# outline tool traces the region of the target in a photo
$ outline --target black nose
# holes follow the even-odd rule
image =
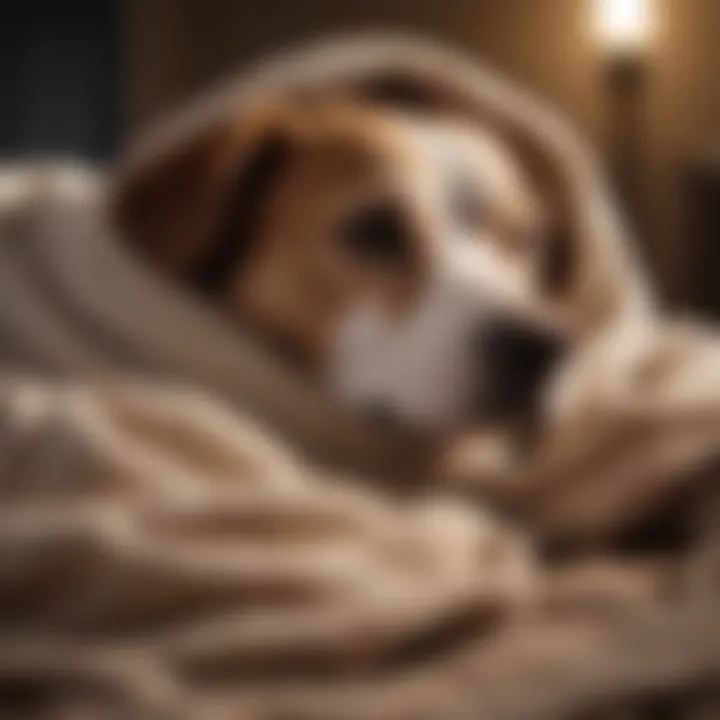
[[[524,320],[502,318],[494,320],[482,328],[477,338],[481,360],[481,373],[484,379],[483,403],[492,414],[511,414],[531,409],[535,404],[544,380],[548,377],[566,350],[566,343],[559,333]]]

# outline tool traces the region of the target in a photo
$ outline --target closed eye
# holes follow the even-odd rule
[[[451,189],[450,202],[450,209],[453,220],[458,226],[464,229],[477,229],[484,220],[485,208],[485,203],[477,184],[464,175],[456,178]]]
[[[347,220],[341,230],[341,239],[345,248],[354,256],[362,260],[394,264],[402,262],[408,257],[409,251],[408,229],[404,215],[397,202],[387,201],[362,209]]]

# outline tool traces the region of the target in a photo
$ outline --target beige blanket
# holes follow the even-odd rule
[[[472,438],[440,454],[417,438],[379,438],[286,374],[209,310],[156,278],[125,252],[103,225],[100,181],[82,169],[8,169],[0,182],[0,718],[308,718],[377,719],[708,718],[720,717],[720,660],[718,519],[712,470],[720,448],[720,343],[712,330],[657,316],[608,205],[599,213],[600,184],[585,184],[587,211],[595,213],[585,242],[586,266],[575,304],[611,289],[615,308],[556,381],[540,448],[522,461],[497,438]],[[438,72],[486,108],[508,103],[517,110],[528,100],[500,89],[499,80],[431,49],[392,43],[392,53],[332,52],[334,72],[385,62],[419,64],[422,75]],[[317,66],[310,61],[282,60],[263,76],[270,83]]]

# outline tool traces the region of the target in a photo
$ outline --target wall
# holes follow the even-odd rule
[[[383,27],[417,30],[444,38],[482,57],[554,102],[601,151],[605,145],[607,117],[601,64],[590,28],[592,0],[255,0],[251,3],[229,0],[135,0],[129,4],[128,31],[130,53],[127,88],[128,124],[134,130],[169,110],[197,90],[228,75],[256,57],[282,44],[338,30]],[[683,269],[683,178],[691,158],[714,134],[720,141],[720,83],[715,75],[720,67],[720,0],[656,0],[658,19],[643,111],[641,228],[643,252],[656,272],[664,296],[681,300],[688,280]]]
[[[116,0],[29,0],[3,0],[0,15],[0,153],[3,157],[29,154],[76,155],[103,160],[115,150],[117,135],[119,57],[118,16]]]

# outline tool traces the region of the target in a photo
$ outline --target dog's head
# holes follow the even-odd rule
[[[563,171],[539,141],[501,123],[468,118],[375,85],[361,91],[274,97],[225,111],[206,125],[131,169],[117,193],[115,211],[122,233],[159,267],[211,299],[263,344],[318,380],[354,409],[386,421],[435,428],[510,420],[533,411],[548,376],[576,331],[559,310],[575,263],[571,213],[565,192]]]

